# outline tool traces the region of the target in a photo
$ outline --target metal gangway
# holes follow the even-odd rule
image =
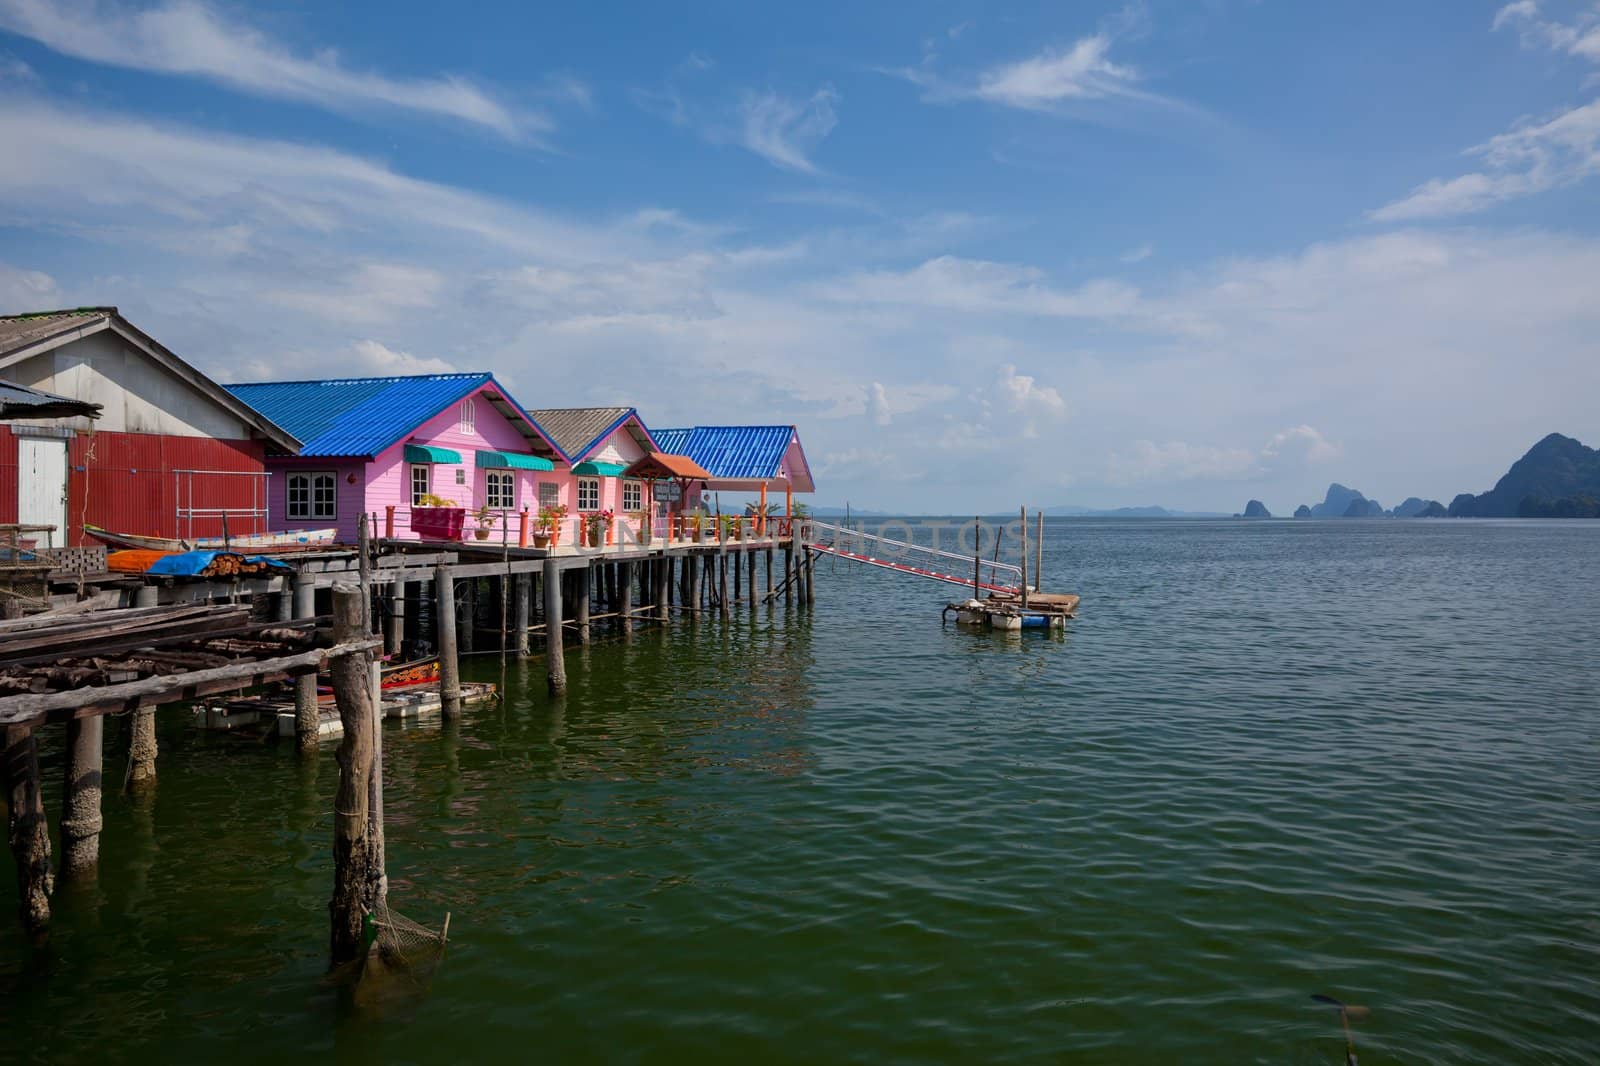
[[[978,555],[968,556],[904,540],[897,540],[850,527],[808,519],[807,525],[816,530],[828,532],[833,540],[811,543],[813,551],[909,575],[987,591],[1017,595],[1021,589],[1023,574],[1021,566],[982,558]],[[972,565],[972,571],[965,576],[933,568],[942,560],[950,560]],[[928,562],[927,567],[883,557],[891,553],[903,559],[916,558]],[[1013,584],[1002,583],[1004,577],[1012,578]],[[876,546],[879,552],[873,555],[870,546]]]

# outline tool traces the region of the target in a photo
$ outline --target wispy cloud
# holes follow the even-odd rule
[[[247,23],[235,20],[197,0],[172,0],[147,10],[93,0],[0,0],[0,28],[35,40],[62,54],[98,63],[158,73],[203,78],[252,95],[297,101],[344,113],[390,108],[468,124],[510,138],[547,132],[553,127],[549,117],[534,111],[517,112],[464,79],[453,77],[409,79],[350,69],[331,48],[301,55]],[[570,96],[576,81],[552,87]]]
[[[810,156],[838,123],[834,108],[840,96],[829,86],[824,86],[803,101],[773,92],[747,92],[741,97],[738,108],[740,122],[738,139],[742,146],[778,167],[809,174],[818,172]]]
[[[1415,188],[1408,196],[1370,212],[1374,221],[1387,222],[1442,218],[1481,212],[1504,202],[1574,184],[1600,172],[1600,99],[1539,122],[1527,123],[1468,151],[1484,160],[1484,168],[1449,179],[1433,179]]]
[[[1310,425],[1300,425],[1277,432],[1260,449],[1171,441],[1158,443],[1150,440],[1136,440],[1129,446],[1109,454],[1105,478],[1112,485],[1128,485],[1147,482],[1203,480],[1240,481],[1292,472],[1310,464],[1326,462],[1340,455],[1340,449]]]
[[[1038,268],[941,255],[906,271],[881,271],[851,275],[839,282],[820,287],[819,295],[842,303],[899,304],[957,313],[1018,314],[1052,317],[1112,318],[1130,315],[1139,307],[1139,292],[1131,286],[1112,280],[1095,280],[1070,290],[1054,286]]]
[[[1570,24],[1543,18],[1536,0],[1518,0],[1501,8],[1493,19],[1493,28],[1497,30],[1508,27],[1518,29],[1524,47],[1542,47],[1600,63],[1600,3],[1578,13]]]
[[[1104,98],[1109,96],[1134,94],[1137,74],[1132,67],[1111,62],[1109,58],[1110,39],[1102,33],[1078,40],[1068,48],[1045,51],[1022,60],[996,67],[980,74],[971,94],[980,99],[1022,109],[1047,110],[1062,101]]]

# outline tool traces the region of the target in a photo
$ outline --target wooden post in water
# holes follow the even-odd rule
[[[1025,609],[1028,604],[1028,532],[1026,506],[1022,506],[1020,514],[1021,544],[1020,561],[1021,565],[1020,594],[1020,605]]]
[[[389,610],[386,621],[385,632],[385,650],[387,654],[399,656],[404,642],[406,582],[399,578],[393,578],[389,584]]]
[[[53,885],[50,863],[49,827],[41,795],[36,741],[31,728],[12,726],[5,729],[5,750],[0,765],[3,775],[9,815],[9,840],[18,879],[19,916],[24,930],[31,938],[43,938],[50,921],[49,898]]]
[[[667,623],[670,616],[670,599],[673,563],[671,557],[664,554],[653,566],[655,582],[655,597],[656,618],[659,623]]]
[[[974,533],[975,537],[974,550],[974,565],[973,596],[974,600],[980,598],[981,564],[981,516],[975,516]]]
[[[719,573],[717,591],[720,618],[727,619],[730,615],[730,607],[728,593],[729,552],[725,545],[719,548],[717,553]]]
[[[1042,550],[1044,535],[1044,511],[1041,507],[1037,515],[1037,534],[1035,542],[1035,553],[1034,584],[1042,593]]]
[[[620,577],[618,584],[619,602],[617,608],[621,616],[621,631],[626,636],[631,636],[634,628],[633,611],[633,586],[635,565],[631,562],[619,563]]]
[[[470,654],[474,652],[478,598],[478,579],[469,577],[462,582],[461,587],[464,593],[457,620],[458,642],[461,653]]]
[[[736,553],[731,560],[733,583],[733,598],[735,602],[739,601],[743,596],[741,582],[741,573],[742,555]]]
[[[794,527],[791,522],[790,527],[791,532],[790,539],[784,544],[783,581],[783,593],[786,606],[790,605],[793,600],[795,578]]]
[[[765,564],[764,568],[766,598],[769,603],[773,599],[774,585],[773,569],[774,563],[774,550],[770,545],[764,549]]]
[[[460,672],[458,659],[454,580],[453,572],[448,566],[440,565],[435,568],[435,621],[438,654],[440,659],[441,713],[446,718],[459,715],[461,707]]]
[[[103,716],[71,719],[67,725],[67,746],[60,827],[62,843],[62,877],[66,880],[85,878],[93,875],[98,863],[98,846],[102,823]]]
[[[294,684],[296,745],[299,752],[315,752],[319,743],[319,717],[316,674],[312,672],[296,678]],[[300,619],[315,618],[315,579],[312,574],[303,572],[295,574],[293,590],[295,618]]]
[[[752,610],[756,605],[757,601],[756,582],[756,551],[752,549],[745,552],[746,570],[747,604]]]
[[[365,917],[379,908],[383,871],[380,864],[372,806],[376,721],[370,672],[371,654],[341,656],[330,664],[335,698],[343,727],[343,737],[337,755],[340,777],[334,804],[334,888],[330,903],[332,956],[335,965],[357,959],[363,950]],[[334,643],[357,641],[368,636],[363,616],[360,589],[346,584],[336,584],[333,591]]]
[[[694,554],[685,555],[684,563],[686,571],[688,587],[688,593],[686,603],[691,619],[698,622],[701,606],[701,557]]]
[[[560,571],[555,557],[547,557],[543,563],[544,609],[548,687],[551,695],[560,695],[565,693],[567,686],[564,658],[564,644]]]
[[[533,578],[530,573],[523,572],[515,575],[514,582],[514,635],[513,644],[517,658],[522,659],[528,658],[530,653],[529,629]]]
[[[125,771],[124,792],[142,791],[156,784],[157,772],[156,764],[158,749],[154,707],[142,707],[135,710],[130,720],[129,760]],[[159,602],[159,589],[153,585],[143,585],[136,591],[134,602],[137,607],[156,606]]]
[[[575,585],[574,621],[579,643],[586,645],[591,641],[590,623],[591,605],[591,584],[592,566],[586,565],[574,571]]]

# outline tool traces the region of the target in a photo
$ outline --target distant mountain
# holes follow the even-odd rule
[[[1447,513],[1453,517],[1600,517],[1600,451],[1583,445],[1578,440],[1552,432],[1537,443],[1509,469],[1490,491],[1477,496],[1461,493],[1452,502]]]
[[[1376,501],[1359,497],[1351,501],[1341,517],[1348,518],[1361,518],[1384,517],[1385,513],[1380,504]]]
[[[1245,509],[1240,517],[1252,519],[1269,519],[1273,516],[1260,500],[1252,499],[1247,502]]]
[[[1310,507],[1310,518],[1331,518],[1344,517],[1353,502],[1360,500],[1365,501],[1363,494],[1338,483],[1332,483],[1327,490],[1324,501]]]
[[[1229,515],[1219,512],[1195,512],[1171,510],[1160,506],[1125,507],[1112,509],[1096,509],[1075,505],[1058,505],[1045,508],[1044,512],[1047,516],[1072,517],[1145,518],[1225,518]]]
[[[1296,519],[1305,519],[1313,517],[1311,508],[1303,504],[1296,508],[1293,517]]]
[[[1426,507],[1428,502],[1414,496],[1408,498],[1394,508],[1393,513],[1395,517],[1403,518],[1416,516]]]
[[[1446,517],[1448,513],[1446,508],[1439,501],[1428,501],[1422,511],[1418,512],[1414,517],[1423,518],[1441,518]]]

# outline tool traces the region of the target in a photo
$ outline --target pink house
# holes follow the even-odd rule
[[[621,478],[624,469],[651,451],[660,450],[634,408],[618,407],[536,409],[528,413],[558,446],[570,464],[570,477],[564,485],[561,500],[575,516],[611,510],[619,525],[627,525],[635,533],[649,497],[641,480]]]
[[[440,497],[468,510],[468,529],[480,524],[476,513],[485,508],[496,541],[504,527],[516,538],[518,511],[536,511],[545,499],[576,507],[576,488],[569,458],[488,372],[229,385],[227,390],[306,443],[298,456],[269,454],[268,524],[271,530],[336,526],[340,540],[354,541],[362,516],[375,514],[382,534],[388,506],[395,507],[394,536],[413,540],[411,508],[426,506],[425,496]]]

